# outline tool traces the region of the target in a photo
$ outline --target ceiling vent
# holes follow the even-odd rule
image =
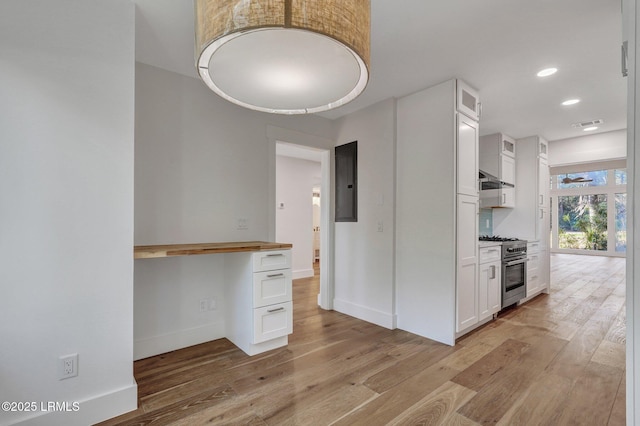
[[[572,127],[577,128],[582,128],[600,125],[601,123],[602,125],[604,121],[601,119],[596,119],[590,121],[580,122],[572,124]]]

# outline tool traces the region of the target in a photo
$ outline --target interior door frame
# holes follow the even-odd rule
[[[299,147],[319,151],[321,167],[321,176],[320,237],[321,241],[320,252],[320,288],[318,296],[318,305],[324,310],[333,310],[334,293],[334,238],[333,209],[334,197],[332,185],[333,156],[331,154],[336,142],[332,140],[291,130],[268,125],[267,130],[269,169],[269,241],[275,241],[276,227],[276,144],[280,142],[295,145]]]

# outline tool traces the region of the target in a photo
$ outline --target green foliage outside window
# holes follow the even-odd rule
[[[607,204],[606,195],[598,195],[564,196],[558,197],[559,236],[559,248],[594,250],[607,251]]]

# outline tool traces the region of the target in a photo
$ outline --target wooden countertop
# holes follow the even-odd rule
[[[195,255],[240,252],[244,252],[268,250],[287,249],[293,248],[291,243],[282,243],[255,241],[247,241],[245,242],[204,243],[138,246],[134,246],[134,259],[155,258]]]

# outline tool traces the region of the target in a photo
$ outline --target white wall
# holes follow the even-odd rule
[[[549,165],[552,167],[563,165],[607,160],[620,159],[626,158],[627,152],[627,134],[625,129],[615,131],[561,140],[552,141],[549,145]]]
[[[201,242],[268,240],[275,225],[275,193],[275,146],[274,134],[280,140],[301,144],[322,139],[333,140],[335,128],[330,120],[313,116],[282,116],[255,112],[239,107],[221,99],[198,80],[142,64],[136,65],[135,220],[135,245]],[[199,311],[199,300],[211,297],[219,302],[222,296],[224,256],[207,256],[152,260],[146,259],[135,261],[135,359],[214,339],[223,337],[224,319],[223,305],[218,302],[218,309],[204,314]],[[237,230],[238,219],[246,219],[247,230]]]
[[[394,295],[394,251],[395,153],[395,99],[388,99],[338,120],[337,146],[358,140],[358,222],[341,222],[335,224],[335,291],[334,308],[339,311],[388,328],[395,328]],[[377,231],[380,223],[382,231]]]
[[[7,0],[0,2],[0,191],[1,197],[0,220],[0,401],[80,402],[79,412],[48,414],[41,412],[0,412],[0,424],[11,424],[38,415],[27,424],[58,425],[88,425],[136,408],[137,389],[133,376],[133,259],[134,33],[134,6],[127,0]],[[57,378],[58,357],[72,353],[79,353],[79,376],[61,381]]]
[[[313,216],[312,193],[313,188],[320,180],[321,171],[319,162],[284,156],[276,156],[276,163],[276,232],[276,241],[293,243],[292,258],[292,274],[294,279],[313,276]],[[281,203],[285,206],[280,208]]]

